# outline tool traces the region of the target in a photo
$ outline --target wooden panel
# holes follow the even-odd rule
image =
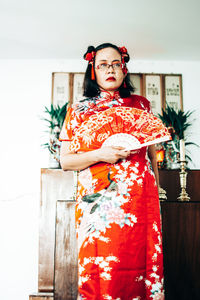
[[[200,275],[199,277],[200,268],[200,202],[193,203],[183,202],[185,203],[171,202],[163,202],[161,205],[162,213],[163,235],[164,270],[166,295],[166,300],[178,300],[176,299],[187,300],[191,299],[195,300],[199,299],[200,283]]]
[[[41,169],[41,192],[40,215],[39,244],[39,263],[38,286],[39,292],[54,292],[54,270],[55,230],[56,208],[56,204],[57,200],[69,200],[73,193],[73,172],[65,172],[59,169]],[[179,176],[179,170],[160,170],[160,178],[161,186],[167,190],[168,199],[174,201],[178,196],[180,191]],[[168,229],[173,232],[174,226],[176,227],[177,222],[173,208],[174,203],[167,203],[162,203],[162,206],[166,205],[166,209],[168,209],[168,214],[165,213],[163,230],[166,241],[169,237],[170,248],[174,249],[173,242],[176,244],[176,239],[171,240]],[[192,200],[196,201],[200,200],[200,191],[198,187],[200,180],[200,170],[193,170],[188,172],[188,181],[187,190]],[[193,227],[190,227],[191,234],[196,231],[194,229],[195,224],[191,223]],[[177,218],[181,218],[180,211],[176,209]],[[196,222],[197,216],[195,215],[192,222]],[[182,215],[182,221],[185,217],[188,223],[187,216]],[[184,232],[179,232],[184,238]],[[169,261],[168,261],[169,265],[174,263]],[[165,253],[169,252],[167,247]],[[178,205],[183,205],[183,203],[178,203]],[[196,227],[200,225],[196,223]],[[176,230],[174,234],[178,234]],[[60,290],[58,286],[56,290]],[[195,241],[198,245],[198,240]],[[191,202],[186,204],[192,204]]]
[[[56,201],[60,199],[65,200],[69,199],[73,194],[73,172],[69,171],[65,172],[60,169],[41,169],[41,190],[40,213],[39,236],[39,251],[38,286],[39,292],[52,292],[54,289],[54,259],[55,237],[55,228],[56,206]]]
[[[77,261],[77,244],[75,228],[75,202],[71,201],[58,201],[57,204],[56,230],[56,236],[55,259],[55,290],[54,294],[55,296],[55,300],[73,300],[77,299],[78,270]]]
[[[179,196],[181,190],[180,185],[179,174],[179,170],[159,170],[160,183],[161,187],[165,189],[167,193],[167,197],[169,201],[176,201],[178,196]],[[187,181],[187,186],[186,190],[189,195],[191,199],[191,201],[200,201],[200,191],[199,187],[200,179],[200,170],[188,170]]]
[[[29,300],[54,300],[54,296],[53,293],[35,293],[37,294],[33,294],[29,296]]]

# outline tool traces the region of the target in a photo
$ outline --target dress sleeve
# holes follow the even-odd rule
[[[150,101],[146,99],[146,108],[147,112],[153,114],[151,106],[151,102]]]
[[[143,97],[141,97],[141,104],[140,102],[142,109],[143,109],[147,112],[152,114],[151,104],[149,100],[147,98]]]
[[[133,95],[132,94],[130,98],[126,98],[130,101],[128,103],[127,101],[127,106],[132,107],[133,107],[144,110],[147,112],[152,114],[151,104],[149,100],[142,96],[138,95],[134,95],[136,94]]]
[[[60,133],[59,140],[62,141],[71,141],[73,136],[75,133],[76,129],[80,126],[82,122],[81,121],[80,115],[77,113],[75,111],[72,107],[69,107],[67,110],[66,116]]]

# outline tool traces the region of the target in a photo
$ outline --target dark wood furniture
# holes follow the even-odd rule
[[[75,233],[75,224],[74,215],[75,201],[71,200],[73,193],[73,172],[65,172],[59,169],[41,169],[41,176],[40,226],[39,239],[39,263],[38,286],[38,293],[29,296],[29,300],[75,300],[77,293],[77,253]],[[193,201],[180,203],[176,201],[180,191],[178,170],[166,171],[160,170],[160,176],[161,186],[167,190],[168,201],[161,203],[163,235],[164,271],[165,278],[166,300],[195,300],[200,299],[200,224],[200,200],[198,187],[200,175],[200,170],[188,171],[188,186],[187,191]]]
[[[200,202],[182,202],[184,203],[168,201],[169,202],[162,202],[161,205],[162,216],[163,238],[164,270],[166,296],[166,300],[196,300],[200,299],[200,224]]]

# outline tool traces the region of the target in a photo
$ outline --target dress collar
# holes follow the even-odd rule
[[[97,99],[101,101],[103,100],[110,101],[116,99],[114,100],[119,100],[120,98],[120,96],[119,91],[115,91],[113,95],[111,95],[111,93],[107,91],[101,91],[101,92],[98,98],[100,99]]]
[[[89,113],[101,110],[103,109],[112,107],[118,105],[122,105],[124,102],[122,98],[120,96],[119,91],[117,91],[112,95],[107,91],[101,91],[101,92],[99,95],[99,96],[88,99],[90,101],[79,102],[74,104],[73,107],[75,110],[80,112],[81,113]]]

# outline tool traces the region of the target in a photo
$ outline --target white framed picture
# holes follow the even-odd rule
[[[73,103],[74,103],[84,98],[83,95],[83,87],[84,75],[86,74],[82,73],[74,73],[73,80]]]
[[[158,75],[150,74],[151,75],[146,75],[144,76],[145,80],[145,97],[151,102],[151,106],[153,114],[157,115],[162,113],[162,92],[161,81],[161,77],[158,73]]]
[[[181,75],[165,75],[165,103],[177,111],[178,110],[183,109],[182,96],[182,79]]]
[[[142,75],[140,74],[135,74],[131,73],[130,75],[130,79],[135,89],[134,94],[138,95],[142,95]]]
[[[52,104],[55,105],[63,106],[65,103],[69,101],[69,73],[65,72],[55,72],[53,73],[52,74]]]

